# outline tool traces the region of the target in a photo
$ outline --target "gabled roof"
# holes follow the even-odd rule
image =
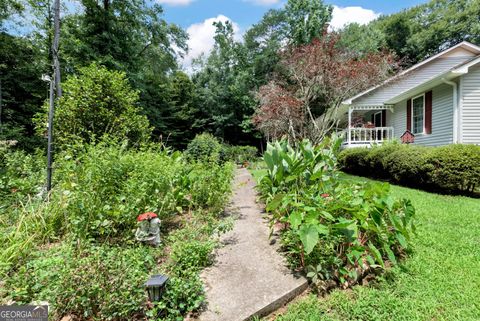
[[[398,85],[397,90],[389,90],[389,92],[384,93],[384,97],[378,97],[377,101],[382,103],[393,101],[395,97],[400,96],[405,93],[414,91],[415,88],[427,85],[427,83],[433,83],[443,78],[450,79],[468,72],[468,68],[480,62],[480,47],[468,42],[464,41],[429,58],[401,72],[378,85],[370,88],[351,98],[342,103],[348,105],[352,104],[356,100],[365,99],[365,97],[374,95],[379,91],[385,87],[395,87],[394,81],[399,81],[403,78],[407,78],[416,74],[422,69],[430,69],[423,78],[419,77],[416,81],[410,82],[404,81],[404,84]]]

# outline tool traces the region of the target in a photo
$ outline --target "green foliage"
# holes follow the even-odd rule
[[[427,172],[428,174],[429,163],[426,154],[427,150],[423,147],[419,146],[411,146],[399,145],[396,150],[391,152],[385,159],[385,168],[394,181],[399,183],[406,184],[410,182],[415,182],[420,185],[427,183],[428,181]]]
[[[200,307],[204,301],[203,284],[199,276],[200,270],[211,263],[211,253],[217,245],[215,236],[231,228],[231,222],[220,220],[219,214],[223,209],[230,195],[234,164],[188,163],[179,152],[173,153],[153,145],[137,150],[111,144],[100,143],[95,145],[78,146],[58,155],[55,165],[54,187],[48,201],[29,195],[34,191],[43,183],[43,179],[28,181],[30,177],[34,178],[36,161],[41,160],[43,170],[43,157],[26,156],[23,152],[1,153],[0,160],[6,164],[0,175],[0,182],[10,182],[4,175],[9,173],[27,189],[18,192],[15,201],[8,201],[10,184],[2,192],[0,219],[0,241],[3,245],[0,254],[0,274],[4,281],[0,294],[1,303],[11,300],[21,303],[43,300],[51,304],[53,315],[57,320],[68,314],[79,320],[131,320],[148,316],[152,319],[177,320]],[[162,246],[155,249],[139,245],[133,240],[137,215],[147,211],[157,212],[162,221]],[[156,305],[148,304],[143,284],[150,275],[161,272],[171,277],[162,301]]]
[[[357,23],[350,23],[343,28],[340,32],[340,38],[339,45],[350,50],[353,55],[361,56],[369,53],[376,52],[385,48],[385,43],[384,34],[377,28],[370,24],[366,25],[361,25]]]
[[[429,178],[434,185],[441,186],[448,190],[474,191],[480,184],[480,146],[468,145],[448,145],[450,146],[440,147],[433,150],[428,154],[426,162],[429,164]]]
[[[399,146],[399,142],[394,140],[395,141],[386,142],[381,145],[376,145],[371,148],[368,152],[364,166],[376,169],[371,174],[381,178],[388,178],[388,174],[387,168],[388,164],[387,161],[387,157],[393,152],[402,147]],[[356,160],[342,160],[341,165],[344,166],[356,166],[352,164]],[[347,158],[348,152],[344,153],[341,153],[339,157],[343,158],[345,154]],[[355,163],[358,164],[358,162]]]
[[[217,245],[217,241],[212,239],[211,236],[228,231],[233,225],[231,221],[218,221],[213,213],[195,212],[182,229],[177,230],[169,235],[166,241],[170,246],[170,262],[167,269],[167,274],[172,276],[167,285],[166,292],[160,302],[154,304],[153,309],[149,310],[148,314],[152,319],[169,320],[182,320],[185,314],[189,312],[198,310],[204,302],[205,298],[203,284],[199,276],[200,270],[212,263],[212,259],[211,255],[213,250]]]
[[[125,145],[120,147],[98,144],[94,146],[85,146],[83,150],[64,153],[57,158],[53,191],[47,204],[30,194],[38,193],[43,182],[43,167],[39,170],[35,159],[17,152],[11,156],[14,161],[9,162],[13,168],[8,167],[6,173],[11,173],[12,177],[0,176],[0,180],[4,197],[0,206],[0,228],[3,228],[0,239],[6,247],[0,256],[1,271],[8,271],[8,267],[19,262],[35,244],[69,235],[80,238],[115,241],[132,241],[136,225],[136,218],[139,214],[150,211],[157,213],[162,220],[168,220],[186,210],[208,210],[215,215],[222,210],[228,199],[233,170],[230,162],[224,165],[195,163],[191,164],[184,161],[178,152],[173,154],[159,148],[151,148],[140,151],[128,150]],[[16,192],[12,193],[11,188],[17,188]]]
[[[222,146],[218,139],[212,135],[208,133],[198,134],[188,145],[185,154],[188,159],[192,161],[209,162],[219,162],[221,154]]]
[[[4,206],[6,208],[13,205],[18,205],[18,202],[33,197],[41,192],[42,185],[44,182],[46,170],[46,158],[38,151],[33,154],[28,154],[22,151],[15,151],[10,150],[3,152],[0,151],[0,196],[3,200],[0,204],[0,214]]]
[[[289,39],[292,45],[297,46],[311,43],[312,40],[316,38],[320,38],[325,30],[326,24],[331,20],[333,7],[325,4],[321,1],[317,0],[289,0],[285,6],[286,20],[289,26]]]
[[[131,89],[125,74],[121,72],[111,71],[94,63],[87,67],[80,69],[79,75],[71,76],[63,84],[63,96],[59,99],[55,119],[55,138],[61,145],[74,145],[80,142],[88,143],[107,139],[116,141],[129,140],[130,144],[137,145],[147,141],[151,133],[151,129],[147,118],[139,113],[141,112],[136,105],[138,100],[138,93]],[[45,125],[43,116],[39,121],[38,127],[43,131]]]
[[[384,36],[386,42],[387,48],[394,51],[404,62],[408,66],[420,61],[462,41],[466,40],[475,43],[480,42],[480,24],[477,18],[480,12],[480,8],[477,2],[465,0],[452,1],[444,0],[434,0],[391,15],[381,17],[377,20],[370,23],[372,27],[379,30]]]
[[[215,248],[216,244],[210,240],[203,241],[197,240],[182,242],[177,242],[171,250],[171,258],[175,263],[175,269],[183,273],[186,271],[195,271],[202,268],[206,267],[212,263],[211,260],[210,254],[214,248]]]
[[[353,149],[348,149],[341,152],[338,157],[339,165],[348,172],[359,172],[369,168],[369,162],[367,158],[369,154],[369,150],[366,148],[351,148]]]
[[[40,78],[44,65],[40,58],[41,50],[33,43],[24,37],[15,37],[5,33],[0,30],[0,72],[1,101],[0,112],[0,141],[5,140],[13,140],[17,141],[16,148],[32,151],[37,147],[42,146],[42,139],[34,134],[34,125],[32,119],[35,114],[41,110],[41,105],[48,93],[48,84],[42,82]],[[1,30],[1,10],[2,4],[0,4],[0,28]],[[1,3],[7,3],[11,0],[4,2]]]
[[[348,291],[334,290],[326,296],[319,298],[315,295],[309,295],[289,305],[282,315],[276,316],[276,320],[287,321],[303,320],[318,321],[348,320],[353,321],[363,320],[380,321],[386,320],[405,321],[444,320],[476,320],[480,314],[480,307],[474,303],[480,301],[480,274],[478,270],[470,268],[476,264],[480,252],[477,240],[480,224],[480,203],[478,199],[460,196],[440,195],[398,186],[391,186],[391,194],[398,198],[408,198],[414,203],[417,211],[418,229],[413,242],[414,252],[399,265],[391,268],[387,274],[369,282],[369,286],[359,285]],[[343,179],[358,182],[364,182],[369,180],[350,176]]]
[[[1,27],[2,29],[4,20],[10,16],[11,15],[17,13],[21,13],[24,9],[23,5],[19,1],[13,0],[8,0],[10,1],[5,1],[1,3],[0,4],[0,29]]]
[[[395,199],[389,196],[389,184],[357,184],[340,179],[337,167],[336,155],[340,140],[331,139],[318,146],[313,146],[308,142],[302,142],[295,148],[284,142],[269,145],[264,157],[268,173],[260,179],[261,196],[267,201],[266,211],[271,213],[272,224],[280,223],[286,228],[282,232],[282,242],[292,268],[307,268],[309,274],[317,280],[332,279],[346,287],[354,284],[366,274],[379,267],[385,267],[387,262],[395,265],[409,247],[411,235],[415,228],[414,223],[415,210],[409,201]]]
[[[136,226],[136,216],[141,213],[151,211],[157,213],[162,220],[171,217],[187,208],[199,209],[208,208],[214,211],[220,210],[225,204],[230,188],[231,170],[229,166],[222,167],[218,165],[186,164],[179,153],[170,154],[166,150],[153,149],[138,152],[116,147],[89,146],[76,162],[69,161],[70,155],[64,155],[65,165],[58,169],[58,174],[62,179],[58,185],[50,210],[61,216],[70,217],[67,229],[78,235],[105,238],[119,237],[130,239]]]
[[[185,315],[189,312],[197,311],[205,301],[205,297],[203,287],[203,282],[195,272],[188,271],[180,277],[172,277],[168,282],[167,288],[162,300],[160,302],[156,302],[151,310],[146,314],[154,320],[171,321],[183,320]]]
[[[227,160],[231,161],[237,164],[242,165],[246,163],[250,163],[256,160],[258,152],[257,148],[253,146],[242,146],[228,145],[224,145],[222,151],[222,157]]]
[[[21,304],[28,304],[32,299],[50,302],[53,313],[53,318],[58,319],[66,315],[71,315],[83,320],[90,319],[113,320],[130,320],[146,308],[146,295],[143,284],[154,268],[156,264],[152,249],[145,247],[114,247],[107,245],[82,244],[78,247],[68,242],[61,245],[55,245],[48,249],[35,252],[27,263],[21,267],[13,277],[7,279],[6,286],[12,290],[9,294],[10,298]]]
[[[371,176],[389,179],[394,182],[410,186],[420,187],[447,192],[474,192],[480,181],[480,169],[479,165],[480,155],[480,146],[455,144],[442,147],[424,147],[403,145],[392,143],[368,149],[353,148],[342,151],[339,156],[341,166],[344,171],[358,175]]]
[[[229,198],[229,193],[231,190],[231,181],[233,178],[233,167],[231,163],[227,163],[222,165],[209,163],[198,163],[191,166],[188,176],[189,183],[188,187],[190,202],[194,208],[208,208],[215,213],[222,211]]]

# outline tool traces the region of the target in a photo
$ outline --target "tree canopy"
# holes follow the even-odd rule
[[[152,139],[162,141],[175,148],[183,149],[196,134],[207,131],[230,144],[260,144],[263,132],[252,120],[262,112],[259,108],[268,100],[284,98],[284,88],[290,95],[299,82],[292,82],[292,72],[303,69],[293,61],[286,63],[288,55],[296,55],[315,41],[323,42],[332,32],[329,27],[332,16],[332,7],[319,0],[287,0],[284,6],[270,10],[244,33],[241,39],[236,36],[231,22],[217,22],[213,50],[196,60],[196,68],[183,71],[179,60],[187,53],[188,34],[181,27],[165,20],[163,7],[147,0],[78,0],[79,11],[70,12],[63,7],[60,41],[60,62],[63,82],[87,76],[80,71],[94,63],[105,72],[122,72],[124,79],[136,94],[135,105],[139,113],[146,116],[152,128]],[[4,1],[0,6],[0,78],[3,99],[0,110],[0,139],[16,139],[20,148],[32,149],[44,143],[44,138],[33,135],[34,131],[33,116],[39,112],[47,94],[47,84],[40,80],[42,74],[52,74],[53,0],[39,1]],[[466,0],[434,0],[394,14],[382,16],[366,25],[351,24],[338,31],[335,48],[350,59],[362,61],[373,55],[394,55],[404,68],[463,40],[480,43],[480,2]],[[24,19],[33,20],[33,28],[27,36],[19,36],[5,26],[23,14]],[[313,114],[320,115],[325,108],[325,95],[320,95],[310,103]],[[332,92],[343,86],[321,83],[322,90]],[[281,110],[287,101],[295,106],[293,100],[287,99],[277,106]],[[299,99],[297,91],[293,98]],[[332,56],[331,65],[336,62]]]
[[[150,125],[146,117],[140,113],[140,109],[137,107],[138,97],[138,92],[131,88],[124,72],[107,70],[107,68],[94,63],[89,66],[80,68],[78,75],[71,76],[63,83],[63,96],[59,98],[56,112],[55,135],[57,141],[62,145],[74,145],[80,143],[89,143],[106,139],[116,141],[128,140],[133,145],[145,142],[150,138],[151,130]],[[43,120],[47,118],[45,112],[45,117],[40,117],[38,121],[39,131],[43,132],[45,128]]]

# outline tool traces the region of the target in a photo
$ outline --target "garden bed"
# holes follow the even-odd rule
[[[277,142],[268,146],[263,158],[265,169],[253,170],[258,180],[261,199],[265,201],[272,227],[284,226],[280,231],[282,247],[288,263],[292,269],[303,272],[310,279],[312,287],[316,292],[325,293],[336,287],[348,288],[374,275],[381,274],[391,266],[399,263],[409,252],[412,234],[415,229],[415,211],[409,199],[395,198],[390,195],[388,184],[364,183],[343,180],[337,166],[336,157],[340,141],[327,139],[320,146],[314,146],[306,141],[291,147],[287,142]]]
[[[480,314],[480,306],[476,303],[480,302],[480,270],[475,268],[478,264],[480,257],[480,250],[478,246],[478,232],[480,228],[480,200],[461,196],[445,196],[393,185],[391,191],[394,197],[409,198],[416,207],[418,224],[416,236],[412,242],[414,250],[410,257],[391,269],[387,274],[366,286],[356,286],[347,291],[336,290],[322,299],[312,295],[286,307],[287,311],[275,319],[280,321],[295,320],[417,320],[476,320]],[[344,179],[363,183],[364,178],[345,176]]]
[[[220,216],[230,196],[234,165],[230,163],[186,161],[180,153],[172,153],[157,146],[147,146],[141,150],[129,149],[124,146],[100,144],[67,151],[57,156],[54,187],[47,203],[41,196],[45,160],[42,155],[28,155],[20,152],[3,154],[1,160],[5,165],[0,176],[0,240],[4,246],[0,254],[0,267],[2,286],[0,290],[0,300],[4,303],[26,304],[45,300],[50,306],[52,320],[59,320],[66,315],[77,320],[138,320],[151,319],[176,320],[198,310],[204,302],[203,286],[198,273],[212,262],[211,253],[217,245],[217,236],[230,228],[231,221]],[[161,230],[162,244],[156,248],[136,242],[135,235],[138,215],[145,212],[156,212],[163,223]],[[151,274],[167,274],[170,278],[161,302],[148,302],[144,284]]]

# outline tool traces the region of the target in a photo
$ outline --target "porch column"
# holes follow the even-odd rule
[[[352,108],[350,105],[348,112],[348,131],[347,136],[348,134],[347,142],[349,146],[351,143],[351,130],[352,114]]]

